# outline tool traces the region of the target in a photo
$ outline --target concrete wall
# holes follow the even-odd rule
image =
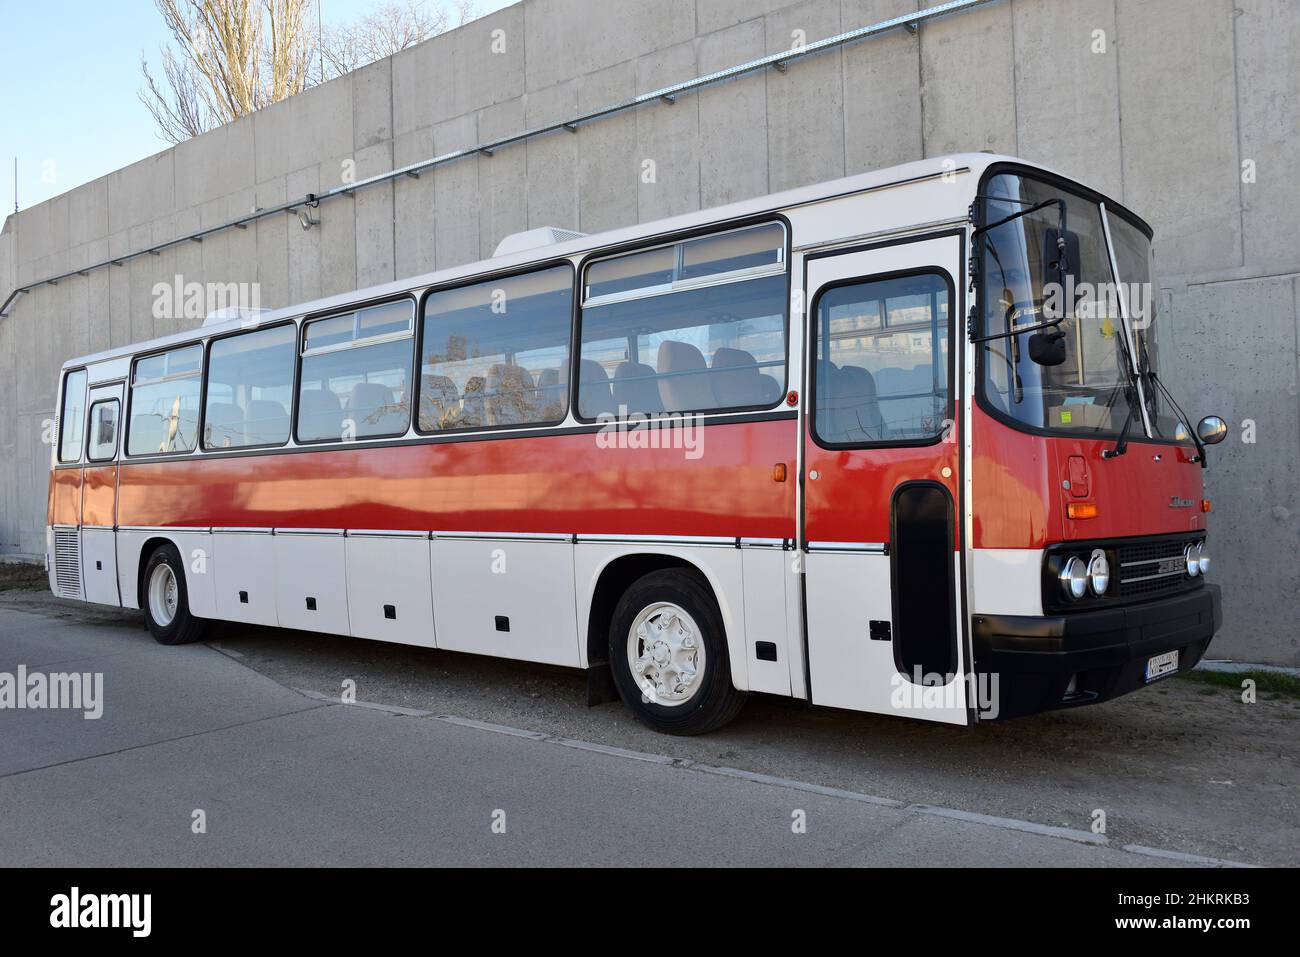
[[[922,28],[848,47],[700,92],[452,165],[322,206],[320,227],[304,233],[288,215],[33,292],[0,325],[0,551],[42,552],[47,459],[41,426],[54,415],[56,370],[66,357],[173,331],[183,322],[153,319],[151,287],[161,279],[259,282],[264,305],[280,305],[488,256],[504,233],[546,224],[596,231],[948,151],[989,149],[1049,163],[1108,192],[1147,217],[1156,227],[1164,298],[1164,363],[1190,415],[1219,411],[1234,425],[1207,475],[1213,499],[1214,577],[1225,585],[1227,623],[1216,654],[1288,664],[1300,663],[1297,477],[1300,473],[1297,372],[1300,180],[1292,165],[1300,150],[1300,5],[1290,0],[1005,0]],[[927,4],[909,0],[527,0],[471,24],[8,218],[0,238],[0,291],[339,183],[348,169],[360,177],[621,99],[790,46],[799,30],[808,42]],[[656,161],[656,182],[640,181],[645,159]],[[1254,161],[1255,181],[1243,183],[1242,162]]]

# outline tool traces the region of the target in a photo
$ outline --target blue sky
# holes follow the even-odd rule
[[[140,68],[141,53],[156,67],[159,49],[168,36],[153,0],[0,0],[0,221],[14,209],[14,157],[18,157],[18,203],[23,209],[169,147],[169,143],[157,137],[155,123],[137,95],[143,84]],[[325,23],[350,21],[381,5],[383,0],[320,0]],[[480,15],[508,5],[514,0],[475,0]],[[431,6],[441,6],[441,0],[423,0]]]

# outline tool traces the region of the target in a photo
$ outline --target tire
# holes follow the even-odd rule
[[[183,566],[180,555],[174,546],[166,544],[155,549],[149,557],[142,577],[141,604],[148,628],[155,640],[164,645],[178,645],[197,641],[202,637],[207,622],[190,614]]]
[[[650,572],[633,583],[619,600],[612,617],[609,639],[609,660],[620,698],[637,719],[656,731],[676,735],[698,735],[717,729],[736,717],[747,697],[732,685],[725,631],[717,604],[706,582],[696,573],[675,568]]]

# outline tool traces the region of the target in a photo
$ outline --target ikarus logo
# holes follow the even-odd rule
[[[129,928],[135,938],[148,937],[151,931],[151,894],[83,894],[75,885],[68,894],[56,894],[51,899],[50,925],[55,928]]]
[[[1194,500],[1177,496],[1172,496],[1169,501],[1169,508],[1192,508],[1195,504]]]

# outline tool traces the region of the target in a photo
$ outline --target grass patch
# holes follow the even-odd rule
[[[1201,668],[1179,675],[1182,679],[1197,683],[1228,689],[1240,693],[1243,681],[1250,679],[1254,681],[1258,693],[1275,694],[1300,699],[1300,677],[1285,673],[1254,670],[1238,672],[1210,671]]]
[[[0,591],[20,589],[27,590],[45,587],[48,580],[45,570],[41,565],[24,562],[5,562],[0,564]]]

